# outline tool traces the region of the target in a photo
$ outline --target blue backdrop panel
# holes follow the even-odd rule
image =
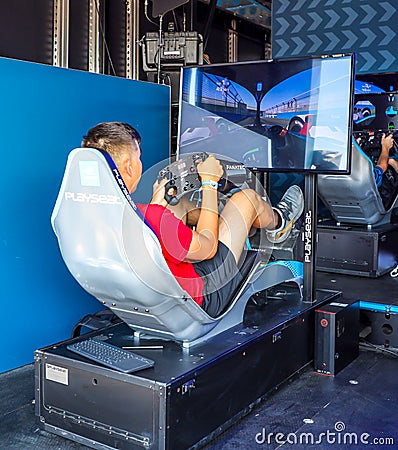
[[[398,31],[397,26],[398,0],[299,0],[295,1],[279,0],[273,0],[272,7],[272,57],[276,59],[353,52],[357,53],[357,62],[356,71],[360,74],[391,72],[398,72]]]
[[[102,121],[127,121],[141,132],[144,169],[169,156],[169,87],[148,83],[0,58],[0,126],[1,130],[0,205],[0,279],[2,318],[2,331],[0,339],[0,372],[31,362],[35,349],[69,337],[73,326],[83,315],[101,309],[100,304],[77,284],[69,273],[60,255],[57,243],[50,224],[50,217],[60,185],[69,151],[80,145],[83,136],[90,127]]]

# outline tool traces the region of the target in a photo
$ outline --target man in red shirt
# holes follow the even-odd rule
[[[246,239],[252,227],[267,229],[267,238],[273,242],[283,242],[288,236],[295,222],[302,214],[304,202],[301,190],[298,186],[290,186],[276,208],[272,208],[270,204],[252,189],[244,189],[234,194],[228,201],[219,215],[218,208],[218,197],[217,192],[218,182],[224,172],[220,162],[211,154],[206,160],[198,164],[197,169],[202,185],[202,196],[201,205],[193,220],[188,212],[186,219],[189,224],[196,225],[194,230],[188,226],[170,210],[164,197],[167,180],[155,183],[153,197],[150,204],[138,206],[158,238],[165,258],[171,271],[184,290],[212,317],[222,314],[227,308],[232,294],[240,283],[242,278],[239,271],[238,264],[243,251]],[[118,122],[104,122],[90,129],[82,142],[82,146],[105,150],[112,158],[130,193],[135,191],[142,174],[142,169],[140,144],[141,140],[139,133],[129,124]]]

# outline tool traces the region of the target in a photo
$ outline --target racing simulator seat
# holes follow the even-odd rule
[[[392,211],[397,205],[398,196],[393,200],[391,205],[386,209],[378,192],[373,171],[373,163],[360,147],[354,138],[352,144],[351,175],[341,175],[331,174],[318,176],[318,195],[329,210],[336,224],[319,223],[318,228],[317,269],[323,271],[372,277],[378,277],[390,271],[398,263],[398,229],[396,224],[391,224],[391,217]]]
[[[346,224],[365,225],[369,228],[380,225],[390,223],[392,210],[397,206],[398,195],[387,210],[384,207],[375,182],[372,162],[359,146],[355,139],[353,139],[352,146],[351,175],[319,175],[318,180],[318,194],[338,224]]]
[[[144,220],[129,194],[112,160],[106,152],[89,148],[77,148],[70,153],[62,183],[51,219],[53,228],[58,239],[61,254],[69,270],[82,287],[113,312],[134,330],[135,336],[148,335],[179,341],[184,347],[190,347],[241,323],[247,302],[255,293],[284,282],[294,281],[298,286],[301,294],[302,280],[302,263],[294,261],[282,261],[266,264],[258,258],[246,265],[244,280],[233,297],[227,310],[220,317],[212,318],[182,289],[170,271],[164,258],[157,237]]]

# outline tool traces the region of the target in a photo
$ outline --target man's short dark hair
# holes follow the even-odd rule
[[[120,156],[120,152],[125,148],[130,147],[135,139],[140,145],[141,141],[141,137],[137,130],[127,123],[121,122],[104,122],[95,126],[88,131],[87,135],[83,137],[82,147],[96,148],[105,150],[109,153],[116,163]]]

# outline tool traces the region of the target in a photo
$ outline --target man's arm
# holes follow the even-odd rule
[[[192,240],[187,254],[186,259],[196,261],[204,260],[212,258],[216,253],[218,246],[218,234],[219,222],[217,189],[205,184],[209,181],[218,182],[223,173],[223,169],[220,163],[214,156],[210,155],[206,160],[198,164],[197,168],[199,177],[204,184],[202,187],[202,197],[201,208],[196,208],[191,211],[184,209],[187,205],[183,202],[174,207],[169,206],[164,198],[165,185],[167,184],[167,180],[155,181],[153,192],[152,204],[158,204],[166,207],[185,223],[196,226],[195,231],[193,231]]]
[[[218,182],[222,175],[223,169],[220,163],[214,156],[210,155],[207,159],[199,164],[197,168],[199,176],[202,182],[202,202],[200,212],[195,231],[193,231],[193,235],[191,243],[186,259],[191,260],[204,260],[212,258],[216,253],[218,246],[218,231],[219,227],[218,200],[217,189],[205,183],[213,181]]]
[[[167,179],[165,179],[158,181],[157,179],[153,185],[153,195],[150,203],[153,204],[157,204],[166,207],[168,206],[167,202],[165,199],[165,187],[168,181]]]

